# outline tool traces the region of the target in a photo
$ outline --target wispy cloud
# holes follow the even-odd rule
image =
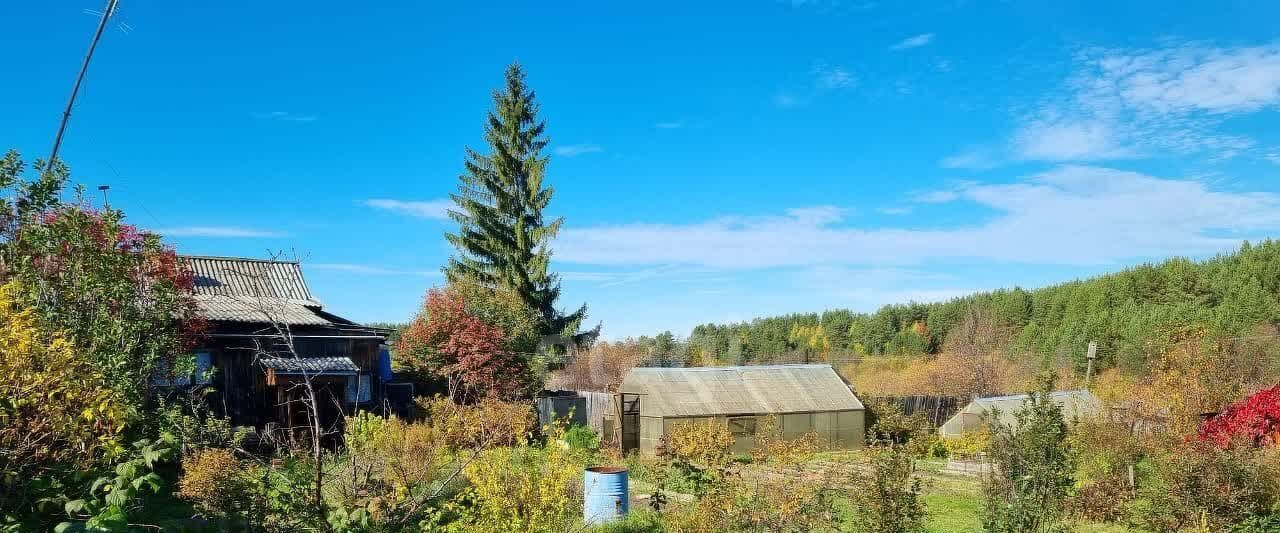
[[[949,183],[947,187],[931,190],[915,192],[909,196],[909,200],[914,203],[929,204],[949,203],[962,198],[964,192],[975,187],[979,186],[979,182],[968,180],[954,180]]]
[[[882,207],[875,210],[882,214],[896,216],[909,215],[913,210],[909,207]]]
[[[164,236],[177,237],[235,238],[278,238],[288,236],[283,232],[273,231],[233,226],[182,226],[178,227],[160,228],[153,230],[157,233]]]
[[[987,170],[999,166],[1000,162],[997,156],[989,149],[981,147],[971,147],[959,153],[946,157],[939,161],[939,166],[944,168],[978,170]]]
[[[438,277],[442,276],[441,272],[437,271],[400,269],[388,268],[376,265],[343,263],[305,263],[304,268],[321,270],[338,271],[358,274],[377,275],[415,276],[428,277]]]
[[[443,220],[448,219],[448,212],[454,205],[450,199],[440,199],[424,201],[410,201],[391,199],[370,199],[363,202],[367,206],[421,218]]]
[[[655,128],[660,129],[679,129],[684,128],[686,124],[683,120],[678,120],[674,121],[657,122],[654,126]]]
[[[562,145],[555,148],[553,153],[565,157],[574,157],[580,155],[594,153],[600,153],[604,151],[602,146],[595,144],[576,144],[572,145]]]
[[[318,120],[318,116],[311,114],[304,114],[282,111],[273,111],[271,112],[257,112],[253,114],[254,118],[261,120],[270,120],[296,122],[312,122]]]
[[[1075,56],[1076,69],[1060,90],[1043,100],[1038,110],[1025,116],[1012,142],[1015,155],[1025,159],[1060,161],[1091,161],[1146,157],[1163,153],[1204,155],[1212,159],[1228,159],[1253,151],[1257,143],[1249,137],[1223,132],[1221,127],[1226,118],[1280,107],[1280,45],[1222,48],[1195,42],[1154,49],[1085,49]]]
[[[652,267],[635,270],[619,271],[565,271],[558,273],[563,280],[581,282],[594,282],[600,287],[604,288],[630,284],[658,279],[673,283],[696,283],[703,284],[708,283],[723,282],[728,280],[716,271],[707,269],[682,265],[659,265]]]
[[[853,74],[846,68],[838,65],[828,65],[819,63],[814,66],[811,71],[815,78],[815,84],[819,89],[828,90],[840,89],[852,87],[857,81]]]
[[[907,38],[891,46],[890,45],[890,50],[897,51],[922,47],[928,45],[934,40],[934,33],[924,33]]]
[[[1023,158],[1056,161],[1085,161],[1127,159],[1137,157],[1137,150],[1129,144],[1113,123],[1103,120],[1068,120],[1038,119],[1026,124],[1016,135],[1013,141],[1015,151]]]
[[[799,98],[788,92],[780,92],[774,95],[773,101],[775,106],[786,109],[794,107],[799,104]]]
[[[929,229],[849,226],[841,213],[825,208],[792,211],[782,216],[725,217],[692,224],[659,224],[639,223],[566,229],[555,245],[557,259],[569,263],[611,265],[682,265],[721,269],[757,269],[822,265],[908,265],[932,259],[981,259],[1038,264],[1108,264],[1131,259],[1216,253],[1236,246],[1241,239],[1261,237],[1280,229],[1280,193],[1215,191],[1208,183],[1194,179],[1170,179],[1099,167],[1064,166],[1010,183],[985,184],[968,182],[918,199],[925,201],[963,201],[992,210],[996,215],[974,226]]]

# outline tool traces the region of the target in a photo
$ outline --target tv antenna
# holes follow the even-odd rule
[[[118,0],[107,0],[106,5],[101,15],[100,20],[78,74],[58,129],[50,155],[45,165],[45,173],[51,172],[57,156],[63,136],[79,91],[96,47],[101,38],[109,20],[118,7]]]

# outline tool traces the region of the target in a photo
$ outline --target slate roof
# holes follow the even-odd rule
[[[214,321],[257,323],[267,323],[273,321],[290,325],[328,325],[333,322],[315,313],[316,309],[299,302],[274,298],[259,298],[196,294],[195,299],[204,317]]]
[[[283,357],[279,358],[261,358],[260,363],[266,368],[271,369],[277,373],[286,374],[300,374],[304,373],[321,374],[351,374],[360,372],[358,366],[348,357]]]
[[[304,279],[300,265],[296,262],[222,257],[182,256],[195,276],[194,295],[201,312],[207,319],[215,321],[251,323],[268,323],[273,321],[289,325],[307,325],[318,326],[348,323],[321,311],[321,305],[311,294]]]
[[[692,417],[746,414],[769,414],[863,410],[864,406],[830,365],[819,364],[683,368],[635,368],[630,371],[620,387],[620,392],[641,394],[641,416],[666,417]]]
[[[269,297],[308,302],[317,306],[321,305],[312,296],[305,282],[299,263],[291,261],[261,260],[257,259],[201,256],[184,256],[195,277],[195,293],[206,295]]]

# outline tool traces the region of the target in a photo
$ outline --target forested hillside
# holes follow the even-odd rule
[[[694,328],[688,339],[688,356],[706,361],[766,362],[783,356],[792,361],[797,354],[815,359],[853,355],[911,355],[943,352],[956,342],[979,342],[1018,357],[1043,357],[1082,365],[1088,341],[1098,341],[1101,365],[1135,369],[1143,368],[1151,354],[1163,353],[1172,343],[1190,336],[1217,338],[1271,334],[1280,316],[1280,241],[1268,240],[1259,244],[1245,243],[1237,252],[1198,262],[1180,258],[1140,266],[1106,275],[1033,290],[1014,288],[972,295],[938,303],[911,303],[888,305],[871,314],[840,310],[759,318],[745,323],[700,325]]]

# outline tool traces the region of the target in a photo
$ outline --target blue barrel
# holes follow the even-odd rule
[[[586,468],[584,475],[584,523],[589,526],[607,523],[625,516],[628,511],[628,472],[625,468],[602,466]]]

